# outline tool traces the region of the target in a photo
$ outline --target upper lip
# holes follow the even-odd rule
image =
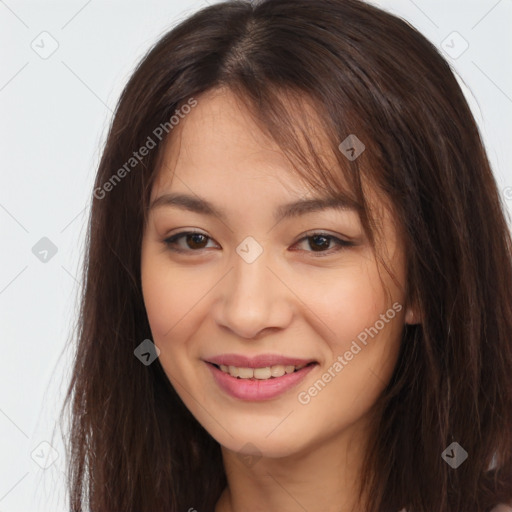
[[[204,361],[218,365],[234,366],[244,368],[260,368],[269,367],[277,365],[292,366],[303,366],[316,361],[312,359],[305,359],[274,354],[266,354],[250,357],[238,354],[222,354],[222,355],[210,357]]]

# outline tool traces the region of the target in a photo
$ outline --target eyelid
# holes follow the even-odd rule
[[[333,250],[333,248],[323,251],[303,251],[301,252],[312,253],[316,257],[328,256],[339,252],[348,247],[358,245],[352,241],[343,239],[341,236],[335,235],[323,230],[310,230],[300,237],[301,238],[294,243],[292,247],[310,238],[317,236],[322,236],[334,242],[337,246],[337,248]],[[172,245],[179,239],[188,235],[193,235],[195,234],[202,235],[208,239],[217,243],[214,239],[205,233],[200,231],[190,230],[185,230],[174,234],[164,239],[163,242],[169,250],[178,253],[189,253],[187,254],[197,253],[201,254],[206,248],[196,249],[182,249]],[[292,249],[293,252],[300,252],[301,250]]]
[[[191,230],[184,230],[171,235],[165,238],[163,242],[168,249],[174,252],[181,253],[199,253],[205,249],[192,250],[194,249],[184,249],[173,247],[173,245],[178,239],[183,238],[188,235],[202,235],[210,241],[214,241],[214,239],[207,234],[201,231]]]
[[[325,251],[302,251],[304,252],[313,254],[313,257],[326,257],[335,254],[337,254],[345,249],[356,245],[353,241],[342,239],[341,235],[335,235],[325,231],[321,230],[313,230],[307,232],[296,242],[292,245],[296,245],[310,238],[317,236],[321,236],[329,239],[334,242],[337,246],[337,248],[332,248]]]

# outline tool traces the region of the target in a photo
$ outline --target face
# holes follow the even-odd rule
[[[152,205],[143,236],[141,270],[144,299],[154,343],[160,349],[159,362],[182,400],[205,429],[225,448],[235,451],[252,451],[251,444],[264,456],[281,457],[309,449],[363,419],[387,383],[395,366],[406,313],[404,291],[378,266],[356,211],[340,206],[321,209],[285,208],[288,204],[321,197],[302,183],[276,145],[267,139],[229,93],[220,89],[198,97],[198,104],[173,131],[151,194]],[[382,209],[383,251],[400,284],[406,278],[403,252],[392,215]],[[376,196],[370,196],[374,208],[382,207]]]

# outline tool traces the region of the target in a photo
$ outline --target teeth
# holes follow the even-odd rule
[[[286,367],[282,365],[276,365],[271,367],[270,368],[270,372],[272,377],[279,377],[283,376],[286,372]]]
[[[247,368],[223,365],[220,365],[220,369],[224,372],[229,374],[234,377],[238,377],[242,379],[250,379],[267,380],[271,378],[276,378],[293,372],[302,368],[307,365],[294,366],[292,365],[275,365],[270,367],[256,368]]]
[[[251,368],[238,368],[238,377],[242,378],[243,379],[248,379],[253,378],[254,374],[254,370]]]
[[[266,367],[264,368],[260,368],[254,369],[254,378],[258,379],[263,380],[269,379],[271,376],[271,367]]]

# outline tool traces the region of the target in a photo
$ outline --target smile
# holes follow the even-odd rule
[[[241,379],[252,379],[265,380],[282,377],[283,375],[292,373],[301,369],[306,365],[295,366],[293,365],[277,365],[258,368],[252,368],[222,365],[220,365],[220,369],[224,372],[232,376]]]
[[[260,401],[276,398],[295,387],[319,364],[315,361],[287,358],[275,356],[262,356],[250,359],[242,356],[222,356],[215,358],[211,358],[205,362],[211,373],[214,381],[220,390],[234,398],[246,401]],[[224,363],[239,363],[237,365]]]

